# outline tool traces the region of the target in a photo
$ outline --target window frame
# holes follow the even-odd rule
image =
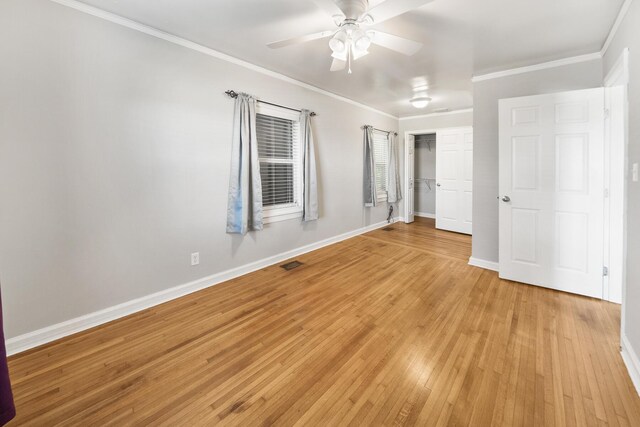
[[[292,121],[298,123],[298,129],[297,138],[295,134],[292,141],[293,147],[294,159],[290,160],[259,157],[259,163],[284,164],[293,164],[294,202],[284,204],[268,206],[263,206],[263,223],[265,224],[299,218],[302,218],[303,208],[303,183],[302,144],[299,125],[300,121],[300,113],[284,108],[261,103],[257,103],[256,108],[256,114],[280,118]]]
[[[388,199],[388,194],[389,160],[389,147],[390,141],[389,134],[383,131],[373,130],[373,141],[374,145],[373,149],[374,159],[374,165],[377,173],[377,167],[379,164],[383,164],[387,167],[385,168],[386,174],[383,181],[384,188],[380,189],[376,179],[376,194],[377,202],[386,202]],[[386,162],[379,162],[375,155],[376,151],[376,134],[384,136],[384,149],[387,153]]]

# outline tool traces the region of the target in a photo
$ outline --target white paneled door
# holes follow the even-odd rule
[[[500,134],[499,139],[499,261],[500,277],[507,279],[602,299],[603,270],[604,144],[604,90],[599,88],[577,91],[500,100],[499,107]]]
[[[466,128],[444,129],[436,132],[436,228],[467,234],[472,234],[472,191],[473,159],[473,132],[471,127]]]

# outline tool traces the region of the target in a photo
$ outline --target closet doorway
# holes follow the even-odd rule
[[[405,201],[405,223],[414,222],[415,216],[435,218],[437,228],[467,234],[472,234],[472,191],[473,159],[473,132],[471,127],[414,131],[406,131],[405,136]]]

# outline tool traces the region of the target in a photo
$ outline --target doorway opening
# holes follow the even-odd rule
[[[499,162],[500,166],[499,181],[499,274],[501,278],[606,300],[622,304],[623,318],[625,309],[624,294],[626,251],[626,177],[628,173],[627,146],[627,61],[625,52],[604,83],[604,87],[521,97],[500,100],[499,109],[500,136]]]
[[[473,131],[471,127],[407,131],[405,135],[405,185],[406,193],[404,198],[405,222],[410,223],[414,221],[415,216],[435,218],[435,228],[472,235]]]
[[[436,134],[434,133],[415,135],[414,175],[414,192],[413,190],[415,216],[436,219],[436,213]]]

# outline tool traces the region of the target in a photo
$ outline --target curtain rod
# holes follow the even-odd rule
[[[301,112],[301,110],[281,105],[264,101],[260,100],[256,101],[260,103],[278,107],[287,109],[292,111]],[[228,90],[224,93],[231,98],[237,98],[238,94],[238,93],[233,90]],[[314,112],[310,112],[310,116],[313,116],[311,117],[318,115]]]
[[[373,130],[376,131],[389,134],[394,134],[394,136],[398,136],[398,133],[393,131],[388,131],[375,128],[369,125],[364,125],[360,128],[364,130],[367,127],[372,127]]]

